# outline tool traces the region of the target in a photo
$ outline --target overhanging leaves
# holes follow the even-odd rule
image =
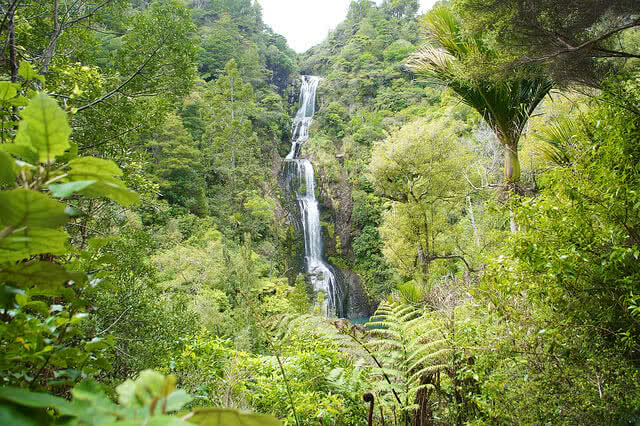
[[[53,200],[41,193],[21,188],[10,191],[6,191],[0,192],[0,226],[5,227],[10,226],[14,228],[27,227],[36,227],[55,228],[67,222],[68,218],[64,211],[65,205],[57,201]]]
[[[39,261],[26,262],[28,263],[10,264],[2,266],[0,272],[0,282],[11,282],[18,286],[23,288],[37,285],[39,289],[51,288],[55,288],[63,285],[66,281],[71,280],[77,281],[83,279],[83,274],[78,272],[69,272],[61,265],[55,263]]]
[[[19,87],[17,84],[4,81],[0,81],[0,101],[7,101],[13,98],[17,95],[17,88]]]
[[[270,416],[255,414],[243,414],[235,410],[228,409],[208,408],[194,410],[194,416],[188,419],[188,422],[202,426],[282,426],[281,422],[275,418]]]
[[[95,181],[95,183],[80,191],[81,194],[93,197],[107,197],[124,205],[128,205],[137,201],[139,198],[137,194],[127,189],[124,184],[118,177],[123,173],[114,162],[106,160],[90,157],[80,157],[69,162],[70,169],[67,174],[72,181]]]
[[[78,192],[97,182],[93,180],[88,180],[86,181],[77,181],[61,184],[50,184],[48,187],[52,195],[57,198],[65,198],[70,196],[77,192]]]
[[[14,144],[2,144],[0,147],[0,151],[15,155],[22,160],[29,163],[35,164],[38,160],[38,155],[31,146]]]
[[[0,185],[11,185],[15,183],[16,175],[15,170],[15,161],[7,152],[0,151]]]
[[[69,236],[64,231],[47,228],[31,227],[20,231],[16,232],[0,240],[0,262],[7,262],[18,261],[34,255],[47,253],[57,255],[63,254],[67,252],[65,245]]]
[[[61,155],[70,147],[69,140],[71,129],[68,124],[65,113],[57,104],[55,100],[43,93],[38,93],[29,103],[29,104],[21,113],[23,120],[21,120],[16,138],[16,143],[22,145],[30,146],[37,151],[39,161],[44,163],[53,162],[56,156]]]

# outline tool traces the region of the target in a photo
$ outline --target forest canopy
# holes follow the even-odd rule
[[[319,44],[298,55],[262,18],[262,6],[253,0],[10,0],[0,5],[0,418],[13,425],[142,425],[352,425],[635,424],[640,422],[640,169],[640,70],[640,4],[636,1],[449,0],[421,12],[418,0],[352,0],[343,21]]]

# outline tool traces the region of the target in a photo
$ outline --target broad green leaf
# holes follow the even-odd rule
[[[282,426],[282,423],[277,419],[271,416],[256,414],[245,414],[235,410],[229,409],[205,408],[194,410],[194,415],[186,420],[190,423],[205,426]]]
[[[2,419],[3,424],[14,426],[39,426],[51,424],[51,420],[45,409],[39,408],[27,407],[11,403],[0,399],[0,419]]]
[[[20,64],[18,72],[18,75],[25,80],[30,80],[37,79],[44,83],[44,77],[39,75],[33,68],[31,64],[27,61],[22,60]]]
[[[185,405],[193,400],[193,398],[187,394],[184,390],[178,390],[170,394],[166,401],[166,412],[172,412],[177,411],[183,408]]]
[[[55,100],[45,94],[39,93],[32,99],[27,107],[23,109],[21,113],[23,120],[21,120],[16,138],[16,143],[22,145],[31,146],[37,151],[40,162],[53,162],[56,156],[61,155],[70,147],[69,140],[71,129],[68,123],[65,112],[59,107]]]
[[[87,379],[78,384],[71,392],[75,401],[90,401],[94,403],[98,406],[106,410],[112,410],[115,408],[115,404],[107,397],[101,385],[93,379]]]
[[[187,426],[190,424],[185,421],[179,418],[166,415],[157,416],[150,419],[147,424],[149,426]]]
[[[117,238],[113,237],[94,237],[89,240],[88,243],[89,248],[93,250],[98,250],[102,248],[106,245],[112,242],[117,241]]]
[[[85,345],[85,351],[90,352],[97,350],[102,349],[113,347],[114,343],[112,336],[107,336],[102,338],[100,337],[95,337],[89,342]]]
[[[181,419],[176,417],[166,415],[162,415],[153,417],[143,423],[141,420],[131,420],[120,422],[114,423],[107,426],[139,426],[143,424],[147,426],[189,426],[190,423],[188,423]]]
[[[176,376],[172,375],[166,377],[164,381],[160,392],[160,396],[164,398],[169,396],[176,390],[177,378]]]
[[[34,164],[38,162],[38,155],[30,146],[14,144],[0,144],[0,151],[16,155],[17,157],[26,162]]]
[[[24,291],[6,284],[2,284],[0,287],[0,306],[4,309],[9,309],[13,307],[16,302],[17,296],[26,296]]]
[[[139,197],[135,192],[128,190],[122,181],[117,177],[123,174],[116,164],[111,161],[90,157],[81,157],[70,161],[68,175],[72,181],[85,180],[95,180],[96,183],[81,191],[81,194],[93,197],[106,197],[124,205],[128,205],[137,201]]]
[[[5,81],[0,81],[0,101],[7,101],[13,98],[17,95],[17,91],[19,87],[17,84]]]
[[[72,389],[73,400],[68,415],[72,415],[77,418],[78,424],[97,425],[107,424],[115,421],[115,417],[114,413],[118,410],[116,405],[108,398],[100,385],[94,380],[89,379],[82,382]]]
[[[80,281],[85,278],[83,273],[79,272],[69,272],[61,265],[55,263],[42,261],[33,261],[24,263],[2,265],[0,268],[0,281],[11,282],[20,287],[29,287],[35,284],[40,288],[55,288],[60,287],[68,280]]]
[[[41,301],[32,301],[23,305],[22,308],[27,309],[29,309],[38,313],[44,317],[48,316],[48,306],[45,302]]]
[[[75,142],[70,141],[70,148],[63,154],[56,159],[60,163],[67,163],[72,160],[78,157],[78,144],[74,143]]]
[[[18,96],[8,101],[11,106],[19,107],[23,107],[28,105],[29,101],[27,97],[22,96]]]
[[[41,296],[50,297],[62,297],[68,300],[71,300],[77,296],[73,290],[73,289],[65,287],[57,288],[45,288],[35,287],[28,290],[28,295],[31,297]]]
[[[66,412],[70,407],[70,403],[62,398],[43,393],[32,392],[22,388],[4,387],[0,389],[0,400],[10,401],[11,402],[23,406],[38,408],[54,408],[58,410],[62,410]]]
[[[79,209],[72,206],[67,206],[65,209],[65,213],[70,217],[75,217],[82,216],[84,213]]]
[[[135,390],[136,386],[133,380],[129,379],[116,387],[116,391],[118,395],[118,402],[122,405],[126,407],[130,407],[134,406],[136,401],[135,394]]]
[[[51,193],[54,197],[61,198],[69,197],[75,193],[80,191],[97,182],[93,180],[88,180],[86,181],[75,181],[67,183],[59,184],[50,184],[48,187]]]
[[[7,152],[0,151],[0,185],[9,185],[14,186],[16,177],[15,168],[15,161]]]
[[[122,184],[118,184],[110,182],[98,182],[79,192],[80,194],[91,197],[105,197],[117,202],[123,206],[127,206],[137,202],[140,199],[138,194],[128,189]]]
[[[51,199],[44,194],[38,192],[20,188],[9,191],[4,191],[0,192],[0,227],[11,226],[15,228],[28,227],[38,227],[55,228],[62,225],[67,222],[68,218],[65,212],[65,205],[57,201]]]
[[[68,236],[66,232],[48,228],[36,227],[30,227],[27,229],[13,234],[0,240],[0,263],[18,261],[29,257],[33,255],[49,253],[48,254],[60,255],[67,252],[66,243]]]
[[[142,405],[145,405],[150,402],[152,398],[160,396],[165,381],[165,377],[162,374],[152,370],[143,370],[138,378],[135,382],[135,396],[138,403]]]
[[[65,232],[50,228],[59,226],[67,220],[63,205],[47,198],[42,194],[22,189],[12,191],[0,192],[0,230],[6,233],[5,237],[0,240],[0,263],[22,260],[32,255],[45,253],[62,254],[66,252],[65,244],[68,236]]]
[[[101,182],[120,182],[117,177],[122,175],[122,172],[119,168],[113,161],[90,157],[82,157],[71,160],[69,164],[70,169],[68,175],[74,180],[95,180]]]

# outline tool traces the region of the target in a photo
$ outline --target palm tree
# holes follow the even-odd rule
[[[505,149],[505,157],[504,174],[507,185],[517,192],[519,188],[520,174],[520,164],[518,156],[518,143],[522,132],[529,118],[539,104],[552,88],[553,82],[545,77],[515,77],[510,79],[490,80],[467,78],[457,71],[457,65],[476,57],[489,60],[497,55],[484,45],[480,39],[463,33],[461,22],[448,7],[438,7],[425,15],[424,20],[427,39],[430,43],[420,48],[410,59],[408,64],[411,70],[418,74],[432,78],[449,87],[467,104],[478,112],[494,132]]]

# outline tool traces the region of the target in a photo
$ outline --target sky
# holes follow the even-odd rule
[[[345,19],[351,0],[257,0],[263,8],[263,21],[276,32],[286,37],[291,48],[300,53],[324,40],[327,36],[330,29],[334,29],[339,23]],[[427,10],[437,0],[420,0],[421,10]]]

